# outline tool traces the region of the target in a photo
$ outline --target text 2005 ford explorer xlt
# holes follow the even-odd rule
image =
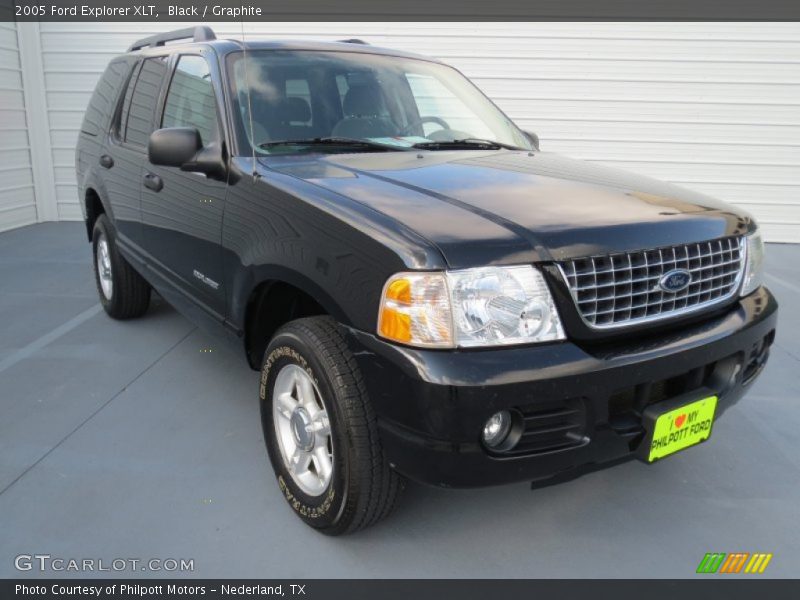
[[[522,131],[458,71],[433,59],[372,47],[354,39],[335,43],[243,42],[216,39],[211,29],[200,27],[143,39],[107,67],[88,106],[77,148],[77,172],[100,298],[109,315],[123,320],[144,314],[153,289],[193,320],[237,343],[261,375],[259,393],[266,446],[279,486],[290,506],[307,524],[331,535],[367,527],[392,511],[405,477],[437,486],[461,487],[566,478],[632,456],[651,463],[709,438],[716,418],[739,399],[764,367],[775,334],[777,303],[762,283],[763,242],[752,216],[738,209],[670,184],[538,151],[537,136]]]

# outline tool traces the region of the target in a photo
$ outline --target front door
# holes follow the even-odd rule
[[[145,161],[142,183],[141,209],[142,219],[142,245],[147,255],[148,263],[172,284],[195,299],[220,318],[225,315],[225,297],[221,264],[221,238],[223,213],[227,184],[198,173],[182,171],[178,168],[157,166]],[[200,133],[203,144],[221,143],[222,130],[219,122],[216,98],[208,62],[201,55],[178,55],[173,75],[167,90],[159,127],[195,127]]]

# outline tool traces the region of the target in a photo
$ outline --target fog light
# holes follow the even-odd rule
[[[496,448],[502,445],[507,438],[511,430],[512,420],[510,412],[505,410],[496,413],[490,417],[484,425],[483,434],[483,440],[486,445],[491,448]]]

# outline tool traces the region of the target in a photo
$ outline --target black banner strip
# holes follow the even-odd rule
[[[226,598],[288,598],[294,600],[354,600],[358,599],[403,600],[440,600],[448,598],[460,600],[490,600],[502,598],[557,598],[561,600],[613,597],[617,599],[656,600],[666,599],[739,600],[761,597],[773,600],[797,598],[800,593],[800,580],[777,580],[711,575],[701,579],[681,580],[347,580],[175,580],[107,580],[75,579],[51,580],[4,580],[0,582],[0,597],[4,599],[35,598],[42,600],[58,600],[82,598],[184,600],[188,598],[205,598],[211,600]]]
[[[535,21],[800,21],[800,1],[796,0],[251,0],[206,2],[187,0],[133,0],[0,0],[0,21],[66,21],[85,22],[134,21],[188,21],[194,23],[211,21]]]

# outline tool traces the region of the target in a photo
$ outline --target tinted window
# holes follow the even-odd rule
[[[162,127],[194,127],[198,129],[204,144],[217,140],[218,136],[216,106],[208,63],[201,56],[180,56],[167,96],[162,123]]]
[[[127,118],[124,138],[126,142],[140,146],[146,146],[150,134],[153,130],[153,120],[160,87],[166,71],[166,57],[158,57],[145,60],[140,71],[131,95],[124,100],[129,107]]]
[[[91,135],[96,135],[107,128],[111,110],[118,97],[119,88],[123,79],[130,71],[130,62],[124,59],[113,61],[109,64],[96,86],[85,114],[81,129],[82,131]]]
[[[119,140],[124,140],[125,128],[127,121],[131,99],[135,85],[138,72],[138,65],[135,65],[132,73],[127,83],[123,102],[122,109],[116,117],[113,126],[113,131]]]

